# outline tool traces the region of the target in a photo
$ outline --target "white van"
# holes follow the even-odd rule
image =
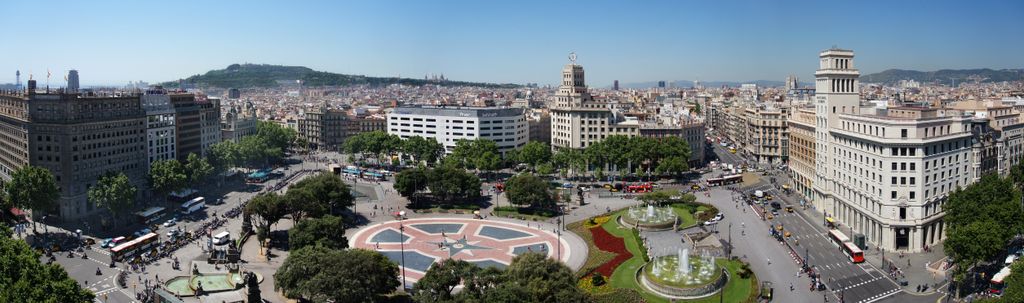
[[[215,245],[220,245],[227,244],[227,243],[230,239],[230,234],[226,231],[214,235],[216,236],[213,237],[213,241]]]

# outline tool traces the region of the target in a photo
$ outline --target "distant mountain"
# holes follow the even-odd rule
[[[360,75],[353,75],[316,71],[307,67],[258,64],[233,64],[224,69],[209,71],[201,75],[194,75],[184,79],[185,83],[201,86],[209,86],[223,88],[278,87],[282,81],[302,80],[305,86],[338,86],[367,84],[372,85],[386,85],[399,83],[412,86],[429,85],[454,86],[468,86],[494,88],[512,88],[521,86],[516,84],[500,84],[458,81],[431,81],[420,79],[385,77],[372,77]],[[161,83],[164,87],[175,88],[180,84],[177,80]]]
[[[920,82],[939,82],[947,84],[952,84],[954,78],[959,84],[959,82],[977,79],[983,82],[996,82],[1024,80],[1024,69],[1003,69],[999,70],[985,69],[975,69],[953,70],[946,69],[935,71],[926,72],[911,70],[890,69],[881,72],[861,76],[860,81],[864,83],[879,83],[891,85],[897,84],[901,80],[912,80]]]
[[[755,84],[761,87],[779,87],[784,86],[784,81],[764,80],[754,80],[741,82],[731,81],[701,81],[701,84],[705,87],[720,87],[724,86],[733,87],[738,87],[742,84]],[[647,82],[641,82],[620,84],[620,88],[631,88],[640,89],[657,87],[659,81],[651,81]],[[679,88],[693,88],[693,80],[676,80],[674,81],[666,81],[666,86],[670,85]],[[802,86],[813,84],[811,83],[801,83]],[[609,89],[612,86],[608,86]]]

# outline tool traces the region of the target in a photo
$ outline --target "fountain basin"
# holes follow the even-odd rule
[[[630,208],[623,212],[619,219],[620,224],[627,227],[636,227],[643,230],[665,230],[673,228],[677,221],[677,216],[673,209],[669,206],[663,207],[656,207],[649,205],[646,207],[636,207]]]
[[[690,267],[688,275],[676,270],[679,258],[678,256],[670,255],[657,257],[640,268],[637,273],[637,279],[640,285],[649,291],[667,298],[680,299],[694,299],[706,297],[716,294],[725,286],[728,280],[728,274],[725,268],[708,264],[701,258],[689,258]]]

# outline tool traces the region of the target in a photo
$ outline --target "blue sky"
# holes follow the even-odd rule
[[[307,66],[319,70],[342,73],[419,78],[428,73],[443,73],[450,79],[474,81],[555,84],[569,52],[574,50],[587,71],[588,85],[607,86],[617,78],[621,83],[664,80],[782,80],[791,73],[808,82],[817,64],[816,53],[833,45],[856,50],[858,68],[865,74],[891,68],[930,70],[946,68],[1024,68],[1024,1],[491,1],[181,1],[24,1],[0,3],[0,27],[5,30],[0,55],[0,83],[13,82],[16,68],[43,81],[48,68],[52,71],[51,86],[64,83],[62,74],[71,67],[80,70],[83,85],[122,84],[135,80],[154,82],[180,78],[237,63],[260,63]]]

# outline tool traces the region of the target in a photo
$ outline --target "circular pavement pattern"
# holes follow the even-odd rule
[[[564,238],[560,242],[558,236],[550,230],[544,230],[515,223],[485,220],[457,218],[422,218],[400,221],[390,221],[366,227],[354,234],[350,241],[350,247],[360,248],[378,251],[398,264],[405,267],[407,279],[410,284],[420,279],[433,263],[449,258],[464,260],[482,267],[492,267],[505,268],[516,255],[531,252],[543,253],[552,258],[560,258],[564,262],[568,261],[572,253]],[[402,258],[402,248],[404,244],[404,265]]]

